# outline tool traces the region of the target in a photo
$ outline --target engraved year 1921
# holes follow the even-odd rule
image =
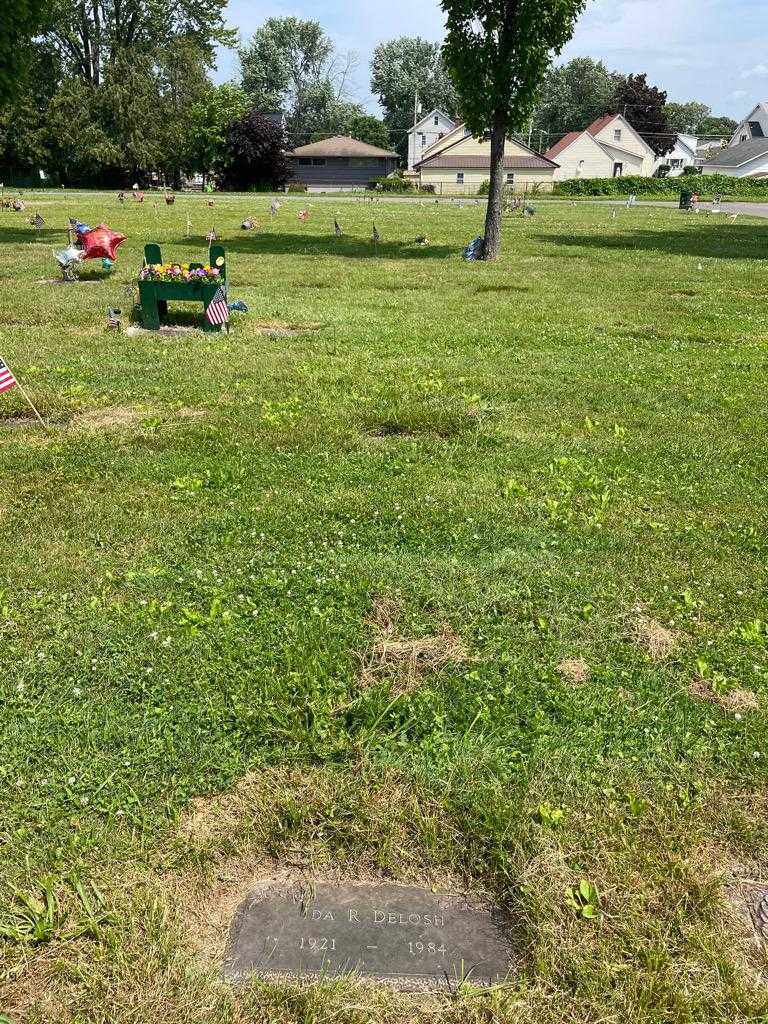
[[[323,952],[333,952],[336,948],[336,940],[332,938],[328,938],[324,936],[316,937],[309,937],[301,935],[298,948],[318,953]]]

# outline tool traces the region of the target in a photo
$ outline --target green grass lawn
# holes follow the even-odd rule
[[[462,263],[460,248],[482,229],[483,209],[289,197],[271,224],[266,197],[180,197],[174,207],[118,203],[112,194],[40,196],[46,226],[37,237],[26,213],[0,212],[0,351],[50,422],[49,431],[17,422],[28,414],[18,389],[0,397],[0,504],[4,541],[0,604],[0,930],[0,1009],[14,1022],[273,1024],[740,1022],[768,1020],[768,965],[744,907],[753,882],[768,881],[768,708],[766,412],[768,228],[762,221],[688,218],[673,210],[541,204],[535,217],[508,221],[502,258],[490,265]],[[218,979],[209,923],[251,874],[286,866],[316,873],[469,886],[512,911],[519,973],[504,989],[419,1000],[344,980],[308,987],[272,982],[234,991]],[[106,306],[122,306],[127,324],[144,243],[159,240],[167,257],[203,259],[211,225],[227,246],[230,295],[250,305],[223,335],[106,332]],[[113,275],[99,284],[49,285],[69,215],[127,233]],[[253,233],[238,228],[249,213],[262,223]],[[373,218],[383,239],[375,252],[370,240]],[[568,890],[589,881],[587,901]],[[196,323],[193,306],[175,321]]]

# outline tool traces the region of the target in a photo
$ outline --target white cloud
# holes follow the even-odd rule
[[[748,92],[745,90],[738,89],[732,91],[731,96],[735,99],[740,99],[744,98],[748,96]]]
[[[755,66],[748,70],[742,71],[741,76],[742,79],[746,79],[752,77],[768,77],[768,64],[762,63],[755,64]]]

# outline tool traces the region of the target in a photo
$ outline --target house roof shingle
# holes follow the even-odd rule
[[[582,132],[570,132],[548,149],[544,155],[547,159],[554,160],[556,156],[569,146],[584,133]]]
[[[416,168],[441,169],[486,169],[490,171],[490,156],[475,155],[469,156],[444,156],[438,152],[434,157],[427,159],[416,165]],[[533,154],[528,156],[510,155],[504,157],[504,170],[546,169],[557,165],[551,159]]]
[[[609,113],[594,121],[586,130],[589,134],[594,135],[598,133],[615,119],[619,115],[616,113]]]
[[[738,167],[752,160],[764,155],[768,155],[768,138],[754,138],[721,150],[704,163],[704,167],[719,166]]]
[[[337,136],[297,147],[287,155],[296,157],[397,157],[397,153],[376,147],[347,136]]]

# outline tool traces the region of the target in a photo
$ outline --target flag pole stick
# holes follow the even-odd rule
[[[48,429],[47,424],[37,409],[29,396],[20,382],[16,379],[17,386],[38,420],[44,429]]]

